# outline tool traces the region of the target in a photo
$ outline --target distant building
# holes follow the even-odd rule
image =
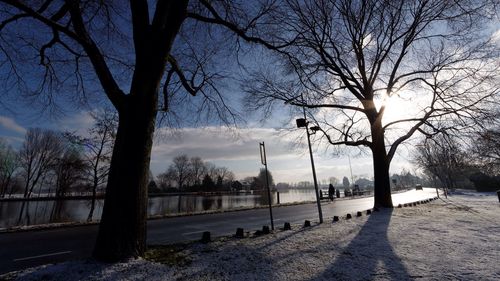
[[[244,180],[240,180],[242,181],[239,181],[241,185],[241,190],[248,191],[252,190],[251,189],[252,183],[248,181]]]

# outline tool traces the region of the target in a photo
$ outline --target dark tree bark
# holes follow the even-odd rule
[[[94,257],[108,261],[114,261],[129,257],[136,257],[144,254],[146,243],[147,177],[149,165],[156,112],[156,101],[152,100],[149,106],[145,105],[141,108],[134,108],[136,105],[130,107],[120,113],[119,125],[115,142],[106,192],[105,202],[98,236],[94,250]]]
[[[380,120],[375,122],[375,123],[371,125],[371,130],[372,138],[371,149],[373,158],[374,176],[375,179],[374,184],[374,207],[393,207],[391,193],[389,171],[390,164],[388,158],[385,146],[384,134]]]
[[[125,258],[142,256],[146,249],[147,191],[149,165],[158,104],[158,95],[160,83],[171,48],[180,27],[186,16],[188,1],[159,1],[153,22],[150,26],[147,6],[134,5],[132,0],[132,14],[134,26],[134,43],[136,50],[136,66],[132,80],[131,93],[116,104],[119,116],[119,122],[108,179],[105,202],[98,235],[93,254],[96,258],[106,261],[117,261]]]

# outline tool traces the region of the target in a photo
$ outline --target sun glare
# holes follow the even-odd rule
[[[412,112],[415,107],[411,107],[411,102],[406,101],[396,96],[395,96],[388,98],[385,103],[386,108],[385,110],[385,114],[383,118],[383,122],[386,123],[405,118],[408,118],[410,113]]]
[[[394,121],[404,119],[412,118],[417,116],[419,111],[419,102],[416,101],[416,99],[408,98],[403,99],[398,95],[394,94],[390,97],[384,95],[380,101],[376,103],[377,109],[380,110],[381,105],[385,105],[385,112],[383,118],[383,124],[387,124]],[[406,97],[411,97],[412,93],[405,94]]]

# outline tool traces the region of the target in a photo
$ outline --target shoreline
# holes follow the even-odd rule
[[[0,228],[0,234],[5,233],[21,232],[43,230],[70,227],[75,227],[93,225],[99,224],[101,220],[93,220],[89,222],[85,221],[62,222],[22,226],[17,226],[4,228]],[[245,207],[221,210],[209,210],[202,212],[191,213],[183,212],[185,213],[166,214],[149,216],[146,220],[153,220],[173,218],[178,217],[193,216],[222,213],[244,211],[259,209],[269,208],[268,204],[260,206]],[[284,203],[272,205],[273,208],[275,208],[298,205],[311,204],[316,204],[315,199],[310,201],[307,201]],[[353,200],[361,198],[373,197],[373,194],[366,195],[335,198],[334,202],[338,200],[342,201],[349,200]],[[320,202],[329,202],[329,198],[323,198]],[[395,194],[408,190],[399,190],[392,193]],[[192,196],[197,194],[188,194]],[[37,199],[32,201],[38,201]],[[395,209],[398,206],[394,206]]]

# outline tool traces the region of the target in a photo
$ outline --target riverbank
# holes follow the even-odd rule
[[[73,221],[49,223],[30,225],[26,225],[7,227],[0,227],[0,233],[41,230],[66,227],[75,227],[89,225],[99,224],[99,220],[97,219],[90,221]],[[256,209],[264,209],[269,208],[268,204],[264,205],[247,207],[240,207],[228,209],[215,209],[203,211],[191,212],[171,213],[155,215],[149,215],[148,220],[162,219],[188,216],[192,216],[233,212],[244,211]],[[272,208],[278,208],[282,207],[315,203],[317,201],[308,200],[303,201],[273,204]],[[367,194],[368,195],[336,198],[334,201],[342,201],[370,197],[373,195]],[[321,200],[323,204],[331,201],[326,198]],[[197,194],[182,194],[185,196],[191,196]],[[399,191],[393,193],[397,194]]]
[[[154,247],[148,252],[149,260],[139,259],[117,264],[102,264],[91,260],[70,262],[40,267],[1,276],[0,280],[57,280],[333,280],[388,280],[500,280],[498,261],[500,257],[500,204],[495,193],[462,192],[445,199],[436,200],[431,203],[408,207],[390,209],[334,223],[326,223],[306,228],[296,225],[289,231],[278,230],[271,234],[259,236],[250,235],[245,238],[224,237],[207,244],[193,243],[164,247]]]
[[[26,231],[32,231],[49,229],[69,227],[74,227],[99,224],[99,220],[94,220],[89,222],[85,221],[75,222],[68,222],[54,223],[34,225],[24,226],[18,226],[7,228],[0,228],[0,233],[6,233]],[[192,213],[178,213],[172,214],[156,215],[148,217],[148,220],[154,220],[171,218],[189,216],[193,216],[202,215],[223,213],[244,211],[258,209],[266,209],[270,206],[256,206],[254,207],[245,207],[230,209],[210,210],[202,212]],[[282,207],[299,205],[310,204],[316,203],[316,201],[304,201],[300,202],[296,202],[278,204],[272,206],[273,209]],[[360,198],[370,197],[370,195],[366,195],[368,196],[344,197],[337,199],[334,199],[338,201],[341,200],[359,199]],[[329,202],[329,200],[325,199],[321,202]]]

